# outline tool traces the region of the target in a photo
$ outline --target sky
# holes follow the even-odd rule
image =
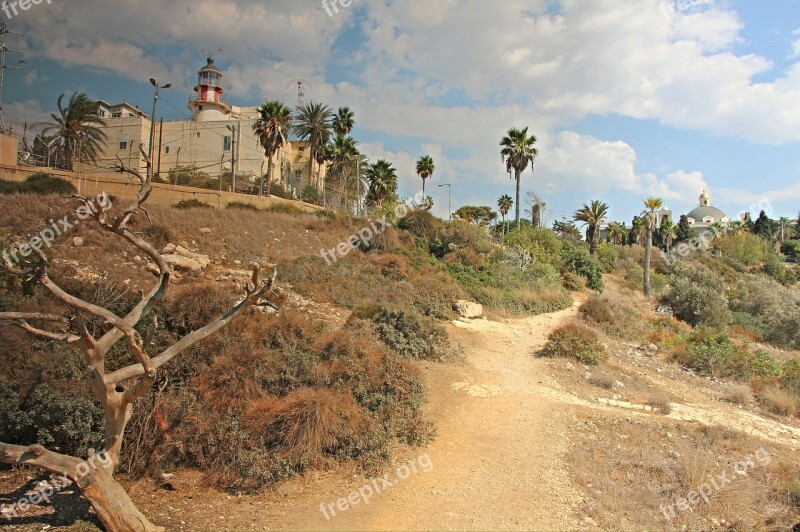
[[[437,169],[427,186],[437,216],[448,216],[447,185],[452,185],[452,209],[465,204],[494,206],[502,194],[514,195],[514,184],[501,161],[499,142],[510,127],[527,127],[537,138],[537,161],[522,176],[522,192],[533,191],[547,201],[550,222],[597,198],[610,204],[610,219],[630,222],[648,196],[660,197],[675,214],[697,207],[699,193],[708,189],[714,204],[734,219],[741,212],[765,209],[769,215],[796,218],[800,209],[800,0],[342,0],[44,0],[10,13],[9,28],[26,35],[8,35],[8,48],[25,51],[23,69],[6,70],[3,106],[6,121],[18,124],[45,121],[60,94],[78,92],[114,103],[125,100],[149,112],[152,102],[151,76],[174,87],[161,93],[159,114],[168,119],[186,117],[197,73],[210,52],[223,72],[228,103],[245,107],[276,99],[293,106],[298,96],[292,79],[308,80],[305,100],[352,108],[358,123],[352,134],[370,160],[387,159],[398,169],[400,194],[411,197],[421,189],[414,162],[424,154],[432,155]],[[16,64],[17,56],[9,53],[8,64]]]

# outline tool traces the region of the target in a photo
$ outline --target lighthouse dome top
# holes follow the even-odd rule
[[[207,59],[207,65],[202,68],[198,71],[198,74],[201,74],[205,72],[213,72],[221,75],[221,70],[214,65],[214,59],[210,55]]]

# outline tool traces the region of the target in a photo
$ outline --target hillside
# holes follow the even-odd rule
[[[149,221],[137,217],[134,228],[170,256],[177,276],[157,314],[161,328],[154,343],[164,346],[225,311],[236,300],[253,261],[276,266],[279,279],[267,305],[257,308],[168,367],[136,407],[127,434],[121,478],[135,502],[152,521],[171,530],[360,529],[787,529],[797,522],[800,497],[798,379],[792,371],[800,356],[793,306],[800,300],[796,286],[785,288],[752,268],[698,255],[653,275],[658,298],[646,299],[638,293],[641,247],[603,246],[594,260],[582,244],[541,229],[513,233],[505,250],[481,226],[464,223],[442,224],[423,211],[414,211],[360,249],[329,263],[320,256],[372,222],[340,216],[229,209],[152,207]],[[54,342],[32,341],[18,328],[2,325],[0,440],[29,440],[81,454],[97,442],[101,414],[86,393],[81,359]],[[86,223],[73,228],[49,249],[52,277],[89,300],[122,310],[153,282],[152,267],[117,239]],[[73,204],[58,196],[0,196],[4,249],[9,249],[70,212]],[[63,490],[50,505],[37,506],[4,525],[11,530],[68,530],[75,519],[94,520],[74,491]],[[64,309],[37,290],[4,274],[0,310]],[[0,503],[10,505],[47,477],[27,468],[0,469]],[[365,503],[339,502],[383,476],[394,483]],[[459,319],[452,304],[467,298],[484,304],[484,318]],[[679,303],[697,299],[706,307],[695,328],[669,315],[695,311]],[[718,486],[707,479],[734,471],[730,484]],[[130,356],[122,347],[111,362],[122,365]],[[689,295],[681,293],[681,279],[691,279]],[[693,493],[708,485],[707,501]],[[745,475],[733,469],[750,459]],[[691,497],[691,511],[676,506]],[[716,308],[712,293],[724,298]]]

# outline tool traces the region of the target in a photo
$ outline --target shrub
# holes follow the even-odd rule
[[[173,205],[173,208],[180,209],[206,208],[213,208],[213,206],[205,202],[193,198],[186,200],[182,200]]]
[[[519,231],[513,231],[507,237],[507,245],[512,246],[517,245],[522,247],[527,250],[537,262],[557,265],[559,261],[562,247],[562,243],[555,232],[551,229],[541,228],[524,227]]]
[[[780,381],[783,387],[799,396],[800,396],[800,358],[794,358],[796,359],[791,359],[785,362],[781,370]]]
[[[399,310],[393,310],[386,308],[381,308],[371,319],[375,324],[375,328],[379,337],[388,348],[404,358],[444,361],[453,358],[454,354],[450,346],[449,336],[447,332],[442,326],[430,319],[425,319],[415,311]]]
[[[45,173],[37,173],[31,175],[23,182],[0,181],[0,193],[4,194],[19,193],[28,193],[42,195],[52,194],[63,195],[75,194],[78,190],[66,179],[55,177]]]
[[[653,410],[664,415],[669,415],[672,411],[672,404],[666,396],[657,393],[651,396],[647,401],[647,405],[652,407]]]
[[[797,283],[797,278],[792,269],[786,267],[783,257],[774,253],[768,253],[764,256],[763,263],[763,269],[765,273],[777,281],[786,286],[792,286]]]
[[[291,215],[295,216],[303,214],[303,210],[297,206],[293,204],[282,202],[277,202],[272,204],[266,208],[266,212]],[[328,212],[326,211],[318,211],[321,212]],[[323,215],[317,215],[320,216],[325,216]]]
[[[562,274],[562,284],[565,289],[571,291],[578,292],[582,291],[586,288],[587,282],[585,278],[575,273],[571,272],[566,272]]]
[[[584,364],[595,365],[608,357],[605,347],[601,343],[596,332],[590,328],[576,322],[571,322],[554,330],[548,337],[548,341],[540,353],[542,357],[557,358],[573,358]]]
[[[791,241],[786,241],[781,244],[781,253],[787,256],[797,258],[795,259],[800,259],[800,240],[789,240]]]
[[[246,210],[247,211],[257,212],[259,211],[258,207],[249,203],[242,202],[238,201],[234,201],[226,204],[225,208],[228,209]]]
[[[582,276],[587,280],[587,284],[591,289],[602,293],[604,288],[603,281],[603,268],[599,261],[581,248],[573,247],[569,248],[565,247],[566,253],[562,256],[563,266],[563,271],[575,273]]]
[[[725,235],[717,237],[714,241],[714,247],[722,252],[724,256],[737,260],[748,266],[755,265],[763,261],[765,255],[769,252],[767,243],[763,238],[745,231],[741,231],[736,233],[729,233]]]
[[[788,482],[787,487],[787,492],[789,499],[790,503],[797,507],[800,507],[800,480],[793,479]]]
[[[169,227],[159,224],[151,224],[143,228],[143,234],[146,240],[158,248],[161,248],[167,244],[175,241],[175,234]]]
[[[747,350],[739,347],[733,343],[726,332],[719,332],[709,329],[697,329],[691,333],[687,341],[686,350],[675,355],[678,361],[685,366],[695,369],[701,374],[716,378],[725,377],[748,378],[750,371],[750,363],[751,355]]]
[[[657,272],[651,272],[650,280],[652,289],[655,294],[661,294],[668,287],[668,277]],[[644,272],[643,268],[637,266],[628,270],[625,276],[625,280],[636,286],[635,287],[640,290],[643,285],[644,279]]]
[[[796,396],[774,387],[768,387],[763,390],[759,396],[760,400],[768,411],[774,414],[790,417],[796,415],[798,406]]]
[[[752,397],[752,393],[748,385],[732,385],[724,399],[738,405],[746,407],[750,404]]]
[[[455,220],[452,222],[444,225],[439,232],[438,237],[431,247],[431,253],[440,258],[451,252],[465,248],[470,248],[478,254],[487,254],[493,249],[485,228],[460,220]]]
[[[608,273],[612,273],[617,270],[619,258],[619,253],[616,246],[606,243],[602,243],[598,246],[597,253],[597,258],[602,265],[605,272]]]
[[[184,286],[171,293],[166,305],[168,325],[172,329],[184,334],[204,326],[225,313],[230,308],[230,297],[216,284],[203,283]]]
[[[724,295],[725,285],[723,281],[706,267],[701,264],[680,262],[675,265],[673,274],[670,278],[671,288],[664,297],[665,302],[671,306],[677,317],[695,326],[700,325],[720,328],[725,326],[730,322],[731,317],[727,307],[727,300]]]
[[[405,230],[417,237],[422,239],[429,243],[434,242],[443,226],[443,222],[434,216],[427,210],[420,209],[411,211],[405,216],[397,222],[398,228]]]
[[[749,366],[750,373],[754,376],[761,377],[770,378],[779,376],[781,372],[781,367],[778,361],[763,350],[757,350],[750,361]]]
[[[593,295],[581,306],[580,311],[581,315],[586,319],[598,324],[606,323],[615,327],[617,323],[617,319],[609,307],[608,302],[598,295]]]
[[[773,313],[768,315],[765,320],[764,335],[763,335],[766,340],[774,344],[800,350],[800,316],[800,307],[796,306],[787,306],[775,309]]]

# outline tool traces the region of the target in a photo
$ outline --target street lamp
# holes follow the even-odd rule
[[[448,205],[449,221],[452,221],[451,202],[451,184],[447,183],[449,184],[439,184],[438,187],[440,188],[445,186],[448,187]]]
[[[232,185],[232,192],[236,193],[236,154],[235,150],[236,144],[236,125],[226,125],[227,129],[231,132],[231,169],[232,177],[231,175]]]
[[[151,117],[151,127],[149,140],[148,155],[150,161],[149,165],[152,172],[153,149],[154,139],[154,132],[155,126],[157,105],[160,89],[168,89],[172,86],[171,82],[164,85],[159,85],[155,79],[151,78],[150,82],[155,88],[153,104],[153,109]]]

